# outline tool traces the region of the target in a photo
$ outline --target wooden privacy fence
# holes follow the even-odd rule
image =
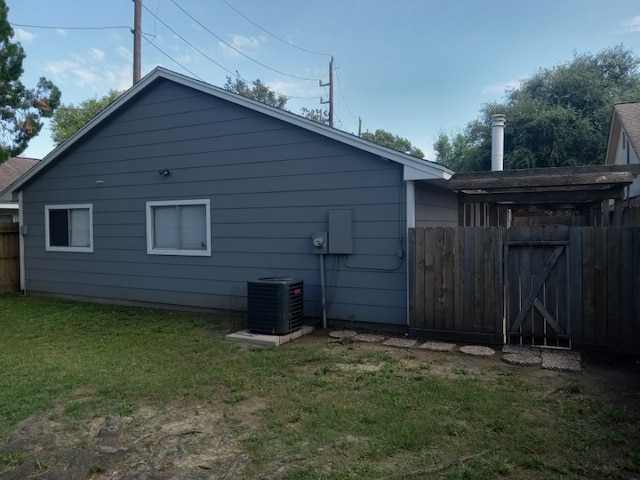
[[[500,344],[506,342],[564,347],[579,344],[629,351],[640,351],[640,228],[542,226],[521,228],[476,227],[440,228],[415,228],[410,230],[410,329],[432,338]]]
[[[20,281],[19,274],[19,228],[17,223],[0,223],[0,292],[13,291],[18,290]]]

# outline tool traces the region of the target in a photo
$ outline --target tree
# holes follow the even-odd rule
[[[237,76],[234,78],[227,76],[224,89],[261,102],[280,109],[285,109],[289,97],[277,93],[272,90],[259,79],[254,80],[249,84],[241,78],[237,71]],[[319,123],[329,125],[328,110],[319,108],[313,109],[309,109],[302,107],[300,115]]]
[[[228,91],[236,93],[245,97],[253,99],[271,106],[283,109],[286,105],[288,98],[284,95],[278,94],[272,90],[259,79],[254,80],[249,84],[241,78],[238,72],[236,72],[237,74],[236,78],[226,76],[226,82],[223,88]]]
[[[311,110],[304,107],[301,110],[301,115],[309,119],[314,121],[325,125],[329,125],[329,119],[328,110],[320,108],[312,109]]]
[[[374,133],[366,132],[362,134],[362,138],[373,142],[419,158],[424,158],[424,153],[418,148],[413,146],[409,140],[381,129],[377,129]]]
[[[508,93],[504,101],[487,104],[481,110],[481,117],[467,124],[457,146],[445,135],[440,135],[433,146],[438,160],[457,171],[490,170],[491,134],[490,119],[493,114],[501,113],[506,115],[504,161],[505,169],[601,164],[605,155],[613,103],[640,99],[640,58],[620,45],[595,54],[576,54],[571,61],[551,68],[542,69],[521,83],[520,87]]]
[[[23,62],[26,57],[25,51],[19,42],[11,42],[14,32],[8,21],[8,14],[9,10],[4,0],[0,0],[0,164],[13,156],[17,156],[26,149],[30,140],[39,134],[43,125],[40,119],[52,116],[60,102],[60,91],[54,84],[42,76],[34,89],[26,88],[20,79],[23,73]]]
[[[67,104],[63,104],[55,113],[51,122],[52,140],[58,145],[71,136],[101,111],[122,95],[122,91],[110,90],[107,94],[99,98],[95,97],[82,101],[79,105]]]

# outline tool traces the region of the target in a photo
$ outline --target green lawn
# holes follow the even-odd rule
[[[257,405],[251,425],[238,420],[233,428],[251,462],[241,478],[256,478],[274,472],[273,458],[293,458],[286,479],[315,479],[443,478],[452,479],[532,478],[634,478],[640,476],[639,392],[631,387],[624,394],[607,397],[607,392],[600,393],[593,373],[557,373],[509,366],[498,361],[473,360],[459,355],[328,344],[325,336],[318,334],[272,350],[225,342],[226,316],[97,305],[6,295],[0,297],[0,438],[5,438],[18,422],[37,412],[56,409],[59,421],[74,424],[111,413],[132,417],[141,426],[140,408],[151,407],[157,411],[176,405],[221,412],[230,417],[250,404]],[[409,472],[435,470],[410,477]]]

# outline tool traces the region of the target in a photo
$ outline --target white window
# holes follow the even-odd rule
[[[45,249],[49,251],[84,252],[93,252],[93,229],[92,204],[75,204],[73,205],[49,205],[45,206]]]
[[[175,201],[163,201],[147,202],[146,207],[147,239],[147,254],[207,256],[211,256],[211,239],[210,200],[177,200]]]

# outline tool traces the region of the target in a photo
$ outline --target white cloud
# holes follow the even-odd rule
[[[132,68],[130,64],[123,64],[118,66],[114,66],[102,72],[104,75],[104,82],[109,89],[122,90],[128,89],[132,84]]]
[[[34,40],[37,36],[36,34],[33,34],[21,28],[17,27],[14,30],[14,39],[22,43],[28,43]]]
[[[76,86],[83,87],[91,85],[97,81],[98,77],[95,72],[78,62],[69,60],[62,60],[60,61],[53,61],[46,64],[45,70],[53,76],[57,81],[72,81]]]
[[[82,87],[89,86],[95,84],[98,78],[96,74],[92,71],[88,69],[80,67],[72,69],[71,73],[75,76],[75,80],[78,85]]]
[[[626,19],[620,22],[620,25],[622,29],[622,33],[631,33],[640,32],[640,15],[634,17]]]
[[[517,88],[521,85],[521,80],[511,80],[506,82],[492,84],[483,86],[481,92],[484,95],[502,95],[508,92]]]
[[[310,86],[309,82],[283,81],[278,80],[274,81],[268,82],[265,84],[272,90],[279,94],[297,97],[318,97],[316,98],[324,97],[323,91],[320,87]]]
[[[132,52],[127,48],[123,46],[119,46],[115,48],[115,53],[119,56],[126,59],[131,59],[132,57]]]
[[[97,61],[101,61],[104,60],[105,56],[105,52],[99,49],[95,48],[91,48],[89,54],[92,59]]]
[[[123,90],[129,88],[132,82],[132,75],[130,63],[118,64],[97,64],[94,58],[89,55],[88,60],[61,60],[48,62],[45,67],[46,71],[62,89],[65,83],[82,88],[89,87],[95,91],[100,91],[112,89]]]
[[[45,70],[55,77],[61,77],[65,76],[67,72],[71,71],[73,69],[78,67],[78,63],[68,60],[63,60],[57,61],[48,62],[45,67]]]
[[[257,52],[263,44],[267,43],[267,39],[261,36],[257,37],[249,36],[251,37],[233,34],[229,42],[227,42],[229,45],[222,42],[218,42],[219,48],[226,54],[230,56],[240,56],[239,52],[249,55],[249,54]]]
[[[67,30],[63,29],[56,29],[56,32],[58,35],[63,37],[67,35]]]

